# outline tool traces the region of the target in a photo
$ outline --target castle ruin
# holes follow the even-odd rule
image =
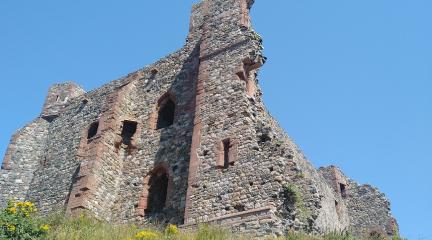
[[[263,235],[282,235],[288,230],[319,234],[332,231],[349,231],[356,235],[380,233],[390,236],[397,235],[397,224],[390,211],[390,202],[373,186],[358,184],[344,175],[338,167],[315,168],[267,111],[262,100],[262,93],[258,83],[258,71],[265,62],[262,52],[262,39],[252,28],[249,13],[254,0],[205,0],[193,6],[189,34],[183,48],[151,65],[89,92],[73,83],[56,84],[50,88],[40,116],[14,134],[2,164],[0,178],[0,205],[4,206],[9,199],[34,201],[44,215],[61,209],[72,215],[86,210],[100,219],[116,222],[146,222],[154,220],[189,227],[202,223],[212,223],[226,226],[235,231]]]

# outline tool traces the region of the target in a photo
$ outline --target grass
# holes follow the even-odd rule
[[[100,239],[108,240],[127,239],[135,235],[139,230],[136,226],[132,225],[115,225],[104,222],[99,221],[85,216],[81,216],[77,218],[64,218],[60,214],[48,218],[47,221],[51,228],[48,232],[48,234],[45,239],[50,240],[102,240]]]
[[[249,237],[233,234],[226,229],[210,226],[200,226],[198,230],[179,230],[177,234],[170,234],[165,230],[157,226],[139,227],[132,224],[113,224],[97,220],[83,215],[76,218],[64,218],[61,213],[43,220],[51,226],[51,228],[43,239],[50,240],[148,240],[230,240],[250,240]],[[142,233],[143,232],[149,233],[157,235],[157,237],[151,238],[142,238],[136,237],[138,233]]]
[[[290,233],[286,236],[277,238],[272,237],[262,238],[255,238],[250,236],[232,233],[228,230],[220,227],[210,226],[201,226],[195,230],[187,230],[181,229],[173,234],[157,226],[150,226],[145,228],[130,224],[112,224],[96,220],[90,217],[82,216],[75,218],[66,218],[59,214],[43,220],[51,226],[51,228],[43,239],[50,240],[148,240],[236,240],[250,240],[254,239],[267,240],[357,240],[348,234],[340,233],[332,233],[322,236],[314,236],[298,233]],[[152,233],[156,237],[150,238],[137,238],[137,233]]]

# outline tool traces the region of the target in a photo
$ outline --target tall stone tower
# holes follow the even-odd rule
[[[193,7],[189,34],[184,48],[151,65],[87,93],[72,83],[53,86],[50,90],[41,116],[14,135],[4,161],[0,178],[0,203],[4,204],[9,198],[35,201],[44,214],[63,208],[70,216],[85,210],[104,220],[145,222],[154,220],[179,224],[185,227],[192,227],[200,223],[211,223],[225,225],[237,231],[253,233],[259,235],[281,235],[290,230],[316,233],[347,230],[359,235],[380,233],[386,235],[397,235],[397,225],[389,210],[389,202],[378,190],[368,185],[360,185],[349,179],[336,167],[315,169],[272,117],[268,114],[262,101],[262,93],[258,83],[258,71],[266,61],[262,51],[262,39],[252,28],[249,14],[253,0],[204,0]]]

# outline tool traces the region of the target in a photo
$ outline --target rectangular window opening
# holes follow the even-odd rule
[[[123,124],[122,132],[121,134],[123,143],[127,145],[130,145],[132,138],[136,132],[137,130],[137,122],[131,121],[124,121]]]
[[[99,126],[99,122],[95,122],[91,124],[88,130],[87,139],[91,139],[91,138],[95,137],[98,131]]]

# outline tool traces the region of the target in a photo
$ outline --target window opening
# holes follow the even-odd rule
[[[224,161],[224,168],[227,169],[230,165],[233,166],[234,164],[234,162],[231,162],[230,159],[230,153],[232,146],[230,139],[227,139],[223,141]]]
[[[123,124],[122,132],[121,134],[123,143],[126,145],[131,145],[132,138],[136,132],[137,130],[137,122],[131,121],[124,121]]]
[[[347,196],[346,193],[346,185],[345,184],[339,183],[341,196],[344,198]]]
[[[88,130],[87,140],[88,139],[90,139],[96,136],[97,132],[98,132],[99,122],[95,122],[91,124]]]
[[[160,129],[165,128],[170,126],[174,123],[175,109],[175,104],[171,99],[167,99],[161,106],[158,113],[157,129]]]

